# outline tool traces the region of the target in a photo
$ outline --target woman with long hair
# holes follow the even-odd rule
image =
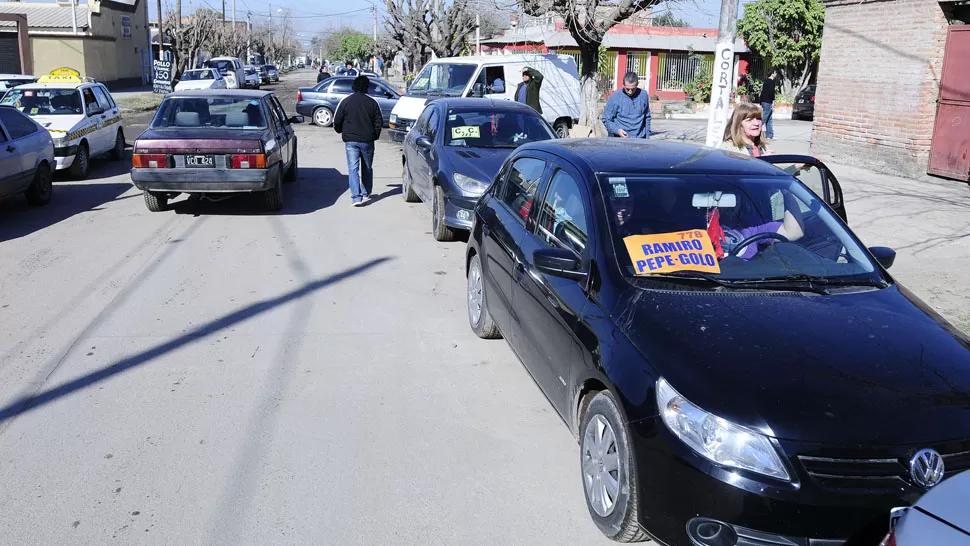
[[[718,148],[757,157],[767,154],[767,142],[762,133],[762,107],[749,103],[741,103],[735,109],[725,128],[723,140],[718,146]]]

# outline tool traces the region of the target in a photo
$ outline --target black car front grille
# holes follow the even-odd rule
[[[913,485],[910,476],[908,459],[898,458],[868,458],[864,459],[844,458],[835,458],[799,455],[798,459],[809,476],[822,487],[829,489],[865,492],[885,492],[898,491],[901,487]],[[942,451],[946,478],[961,471],[970,469],[970,451],[957,451],[949,453]]]

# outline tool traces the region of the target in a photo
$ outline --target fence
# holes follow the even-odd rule
[[[604,69],[599,72],[599,82],[605,89],[612,90],[616,88],[616,75],[617,55],[617,51],[607,51],[601,67]],[[575,60],[578,70],[582,75],[581,55],[579,50],[567,49],[553,51],[557,54],[569,55]]]
[[[659,54],[658,71],[658,81],[657,88],[661,91],[679,91],[683,89],[683,84],[692,80],[700,73],[712,73],[714,56],[712,54],[704,55],[685,53],[663,53]]]

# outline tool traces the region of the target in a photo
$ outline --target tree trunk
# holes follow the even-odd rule
[[[598,63],[598,52],[600,43],[590,44],[580,44],[580,71],[581,93],[581,104],[579,124],[592,128],[596,125],[599,116],[598,107],[599,95],[597,89]]]

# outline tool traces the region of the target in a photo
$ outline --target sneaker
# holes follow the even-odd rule
[[[374,198],[369,194],[363,196],[363,200],[364,202],[368,202],[372,200]]]
[[[363,201],[352,201],[352,206],[357,207],[363,205]]]

